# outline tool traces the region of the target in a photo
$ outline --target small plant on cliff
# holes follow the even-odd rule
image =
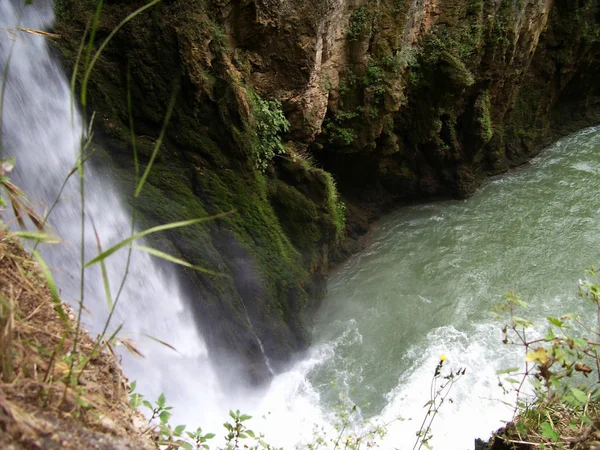
[[[352,14],[350,18],[349,26],[347,34],[349,41],[355,41],[359,39],[363,32],[367,27],[367,22],[368,16],[365,6],[356,9]]]
[[[323,133],[330,144],[341,146],[348,146],[352,144],[357,137],[356,133],[353,128],[353,121],[359,117],[359,114],[355,111],[342,111],[340,110],[331,116],[327,117],[324,122],[323,129]]]
[[[263,99],[256,94],[252,94],[251,97],[253,101],[254,110],[255,128],[259,143],[257,151],[255,155],[256,161],[256,167],[262,171],[266,169],[276,154],[284,154],[285,150],[281,138],[281,134],[288,131],[290,125],[282,111],[280,101],[275,99],[269,100]]]
[[[548,317],[545,334],[535,328],[533,323],[517,315],[517,311],[526,307],[526,303],[513,294],[507,294],[503,303],[496,308],[496,312],[508,316],[509,322],[503,329],[504,343],[522,346],[525,362],[524,370],[513,368],[502,371],[498,374],[509,374],[505,380],[517,393],[514,426],[508,427],[505,439],[539,443],[548,448],[558,448],[562,445],[567,446],[577,436],[581,436],[591,425],[594,417],[598,417],[600,406],[600,326],[600,286],[598,282],[599,270],[593,267],[587,272],[588,279],[579,281],[579,296],[594,310],[586,317],[580,317],[574,314],[565,314],[559,317]],[[527,391],[529,384],[534,392]]]
[[[329,172],[323,171],[323,174],[327,183],[328,203],[331,209],[335,224],[337,237],[338,239],[341,237],[345,227],[346,221],[346,205],[339,197],[337,186],[333,177]]]

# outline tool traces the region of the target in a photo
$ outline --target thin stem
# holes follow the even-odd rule
[[[98,49],[93,58],[89,61],[89,57],[91,53],[91,48],[86,56],[86,64],[84,64],[85,70],[82,83],[82,89],[81,91],[82,95],[81,100],[83,105],[87,105],[87,86],[90,74],[97,61],[107,45],[117,32],[128,22],[142,12],[160,2],[162,0],[153,0],[130,14],[114,28]],[[99,15],[99,11],[103,0],[100,0],[96,15]],[[94,26],[92,32],[94,35],[95,33],[96,26]],[[97,25],[96,21],[94,25]],[[89,64],[87,64],[88,60]]]
[[[417,433],[417,437],[415,442],[413,446],[413,450],[417,449],[417,450],[421,448],[422,444],[422,437],[424,436],[423,432],[427,419],[427,418],[431,411],[435,396],[434,394],[436,382],[439,375],[439,371],[441,368],[441,361],[436,368],[436,370],[430,384],[430,400],[429,407],[425,416],[419,428],[419,432]]]
[[[42,225],[44,228],[46,224],[51,213],[58,204],[68,181],[72,175],[78,171],[78,167],[83,164],[92,156],[94,152],[89,152],[81,163],[78,160],[69,172],[65,178],[51,206],[46,213],[43,218]],[[37,241],[33,247],[33,251],[35,251],[41,241]]]

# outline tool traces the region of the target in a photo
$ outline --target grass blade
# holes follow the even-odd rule
[[[101,268],[101,272],[105,294],[106,299],[109,311],[113,309],[113,302],[110,287],[106,266],[104,260],[100,261]],[[102,248],[100,238],[94,223],[92,220],[92,225],[94,232],[98,250],[101,254]]]
[[[96,6],[95,12],[92,20],[91,31],[86,48],[83,66],[84,70],[84,75],[81,87],[81,93],[80,98],[83,106],[87,106],[87,80],[86,75],[89,75],[94,64],[90,60],[94,61],[92,57],[93,46],[101,12],[103,5],[103,0],[99,0]]]
[[[137,142],[134,124],[133,116],[133,112],[131,90],[131,80],[130,65],[128,62],[127,71],[127,102],[128,112],[129,124],[133,154],[135,174],[135,183],[137,184],[139,181],[139,164],[137,148]]]
[[[50,234],[38,231],[16,231],[10,233],[10,236],[15,236],[23,239],[34,240],[39,242],[43,242],[49,244],[56,244],[61,242],[59,238],[55,236],[50,235]]]
[[[176,257],[167,253],[161,251],[150,247],[144,246],[133,245],[133,248],[139,250],[143,251],[153,256],[161,258],[179,265],[193,269],[203,273],[219,276],[227,276],[227,275],[212,271],[204,268],[200,266],[196,266],[182,259]]]
[[[41,270],[46,280],[54,304],[54,308],[57,312],[62,320],[68,328],[70,328],[68,320],[62,304],[56,284],[49,268],[37,250],[32,254],[38,262]]]
[[[162,0],[153,0],[130,14],[117,25],[103,42],[89,63],[84,64],[85,70],[82,82],[81,93],[82,91],[81,101],[84,106],[87,106],[86,94],[87,92],[87,86],[89,81],[89,77],[92,70],[105,48],[119,30],[128,22],[147,9],[148,9],[160,2]],[[94,23],[92,30],[94,31],[98,23]],[[93,42],[93,35],[89,42]],[[100,4],[98,9],[100,9]]]
[[[175,347],[171,345],[166,342],[159,339],[150,335],[144,333],[143,335],[148,338],[162,345],[167,347],[172,350],[180,354],[181,354]]]
[[[229,215],[232,212],[228,212],[206,217],[175,222],[150,228],[144,231],[135,234],[121,241],[100,254],[88,262],[84,267],[88,267],[101,261],[114,253],[120,249],[128,245],[134,241],[145,236],[158,232],[197,224]]]
[[[120,343],[132,354],[135,356],[140,356],[138,357],[144,358],[145,356],[134,346],[133,341],[127,338],[119,338],[118,341]]]
[[[161,131],[158,139],[156,142],[153,152],[149,161],[139,182],[135,192],[134,197],[138,197],[142,190],[146,180],[152,168],[155,159],[162,144],[170,118],[174,108],[176,99],[177,99],[178,87],[176,86],[171,96]]]

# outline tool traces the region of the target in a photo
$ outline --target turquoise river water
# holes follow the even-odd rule
[[[454,403],[445,405],[434,425],[434,447],[442,449],[471,449],[474,437],[484,437],[510,417],[513,411],[503,403],[512,400],[499,389],[496,371],[519,364],[522,357],[518,349],[502,345],[501,325],[490,316],[493,307],[507,291],[515,291],[530,305],[529,311],[521,314],[543,323],[545,315],[572,312],[585,313],[585,304],[577,295],[577,282],[591,265],[600,262],[600,128],[590,128],[561,140],[527,166],[490,180],[471,199],[446,201],[403,208],[389,215],[376,224],[367,248],[344,264],[330,279],[328,296],[319,314],[315,330],[315,348],[322,353],[306,375],[322,406],[341,402],[359,405],[362,417],[385,422],[399,416],[409,420],[392,425],[383,448],[412,448],[413,436],[425,413],[422,407],[428,399],[431,377],[440,355],[446,355],[448,368],[466,367],[467,373],[453,388]]]

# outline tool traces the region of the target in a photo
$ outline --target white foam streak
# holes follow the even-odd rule
[[[431,445],[435,448],[451,450],[462,450],[472,448],[475,434],[484,439],[488,439],[492,431],[511,418],[513,409],[506,404],[514,404],[514,395],[506,395],[498,385],[496,371],[519,365],[523,355],[516,354],[498,346],[501,339],[498,329],[491,324],[485,324],[478,327],[474,334],[468,335],[451,327],[442,327],[430,333],[424,345],[412,348],[407,358],[414,358],[415,363],[412,369],[402,376],[397,387],[387,395],[389,403],[381,415],[381,421],[388,422],[397,417],[410,420],[398,422],[391,426],[385,441],[404,449],[407,437],[416,436],[427,410],[423,405],[429,400],[434,371],[442,354],[448,358],[443,366],[442,376],[447,375],[451,370],[455,373],[462,368],[466,369],[465,375],[458,378],[433,423]],[[438,387],[445,381],[441,378],[437,382]]]

